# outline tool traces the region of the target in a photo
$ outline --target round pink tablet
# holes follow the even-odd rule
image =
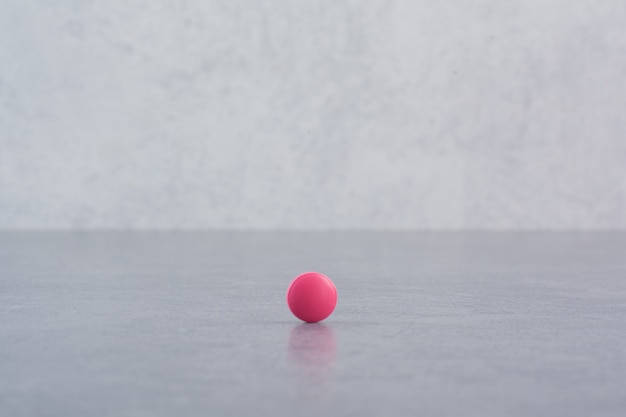
[[[313,323],[321,321],[328,317],[333,311],[336,305],[337,299],[337,292],[334,283],[326,276],[320,273],[314,272],[307,272],[296,277],[289,286],[286,297],[288,306],[294,315],[303,321]]]

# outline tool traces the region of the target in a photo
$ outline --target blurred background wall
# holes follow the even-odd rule
[[[345,229],[561,229],[626,228],[626,1],[618,0],[301,1],[3,0],[0,4],[0,228],[130,228]]]

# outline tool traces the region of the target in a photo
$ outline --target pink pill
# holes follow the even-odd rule
[[[296,277],[291,283],[288,288],[286,297],[289,308],[296,317],[306,322],[315,323],[323,320],[329,316],[333,311],[336,305],[337,299],[337,292],[334,283],[326,276],[320,273],[314,272],[307,272]]]

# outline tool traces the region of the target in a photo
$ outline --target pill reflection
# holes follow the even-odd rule
[[[328,378],[333,368],[336,355],[336,341],[334,332],[332,328],[323,324],[317,323],[303,323],[292,328],[289,336],[288,349],[288,356],[290,368],[301,376],[317,380],[321,382]]]

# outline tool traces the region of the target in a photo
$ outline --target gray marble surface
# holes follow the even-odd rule
[[[460,0],[264,1],[184,0],[157,2],[150,0],[65,0],[45,1],[0,0],[0,228],[128,228],[397,229],[626,229],[626,24],[625,0]]]
[[[0,232],[0,415],[5,416],[338,416],[623,416],[626,412],[626,233],[218,233],[100,232],[96,233]],[[335,313],[322,324],[302,324],[291,315],[285,304],[285,291],[292,277],[308,269],[327,273],[338,287],[339,299]]]

